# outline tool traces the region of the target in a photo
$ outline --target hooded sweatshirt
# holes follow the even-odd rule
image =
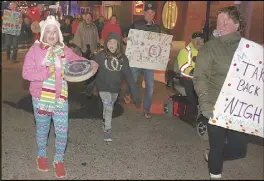
[[[122,79],[122,77],[125,77],[128,84],[132,93],[133,97],[135,103],[138,104],[140,103],[140,99],[138,90],[131,71],[128,60],[125,54],[122,53],[121,58],[113,57],[106,58],[105,54],[103,49],[103,51],[101,51],[95,55],[95,60],[98,64],[99,66],[96,77],[96,85],[100,93],[101,92],[120,93],[121,89]],[[121,45],[121,37],[117,34],[113,32],[111,32],[104,43],[104,47],[107,48],[107,43],[110,39],[114,39],[117,40]]]

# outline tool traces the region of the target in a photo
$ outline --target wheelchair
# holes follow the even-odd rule
[[[175,101],[180,101],[178,100],[174,99],[180,96],[183,97],[185,96],[186,97],[187,95],[185,87],[181,84],[181,79],[182,77],[177,62],[175,62],[174,69],[175,70],[167,70],[166,75],[166,85],[167,87],[171,87],[175,92],[175,94],[171,96],[172,100]],[[203,140],[207,141],[208,139],[207,124],[206,120],[207,120],[202,114],[198,114],[195,125],[192,126],[195,127],[197,135]],[[181,117],[179,118],[184,121]]]

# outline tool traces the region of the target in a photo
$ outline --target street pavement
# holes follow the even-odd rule
[[[107,179],[136,179],[140,180],[149,179],[166,179],[170,180],[185,179],[190,179],[194,180],[203,179],[209,179],[208,174],[207,164],[204,159],[203,154],[208,147],[208,142],[202,140],[198,137],[194,128],[188,124],[175,117],[171,118],[161,115],[154,115],[151,120],[147,120],[132,106],[124,105],[124,113],[120,116],[114,118],[112,124],[113,138],[113,142],[108,144],[103,141],[103,131],[101,125],[101,120],[97,118],[74,117],[69,119],[69,133],[68,144],[65,159],[65,164],[68,176],[65,178],[74,180],[85,179],[96,179],[100,180]],[[37,151],[35,137],[35,127],[34,118],[32,112],[17,108],[3,102],[6,101],[16,103],[29,94],[28,89],[28,82],[22,80],[21,73],[25,53],[21,52],[19,55],[19,63],[14,64],[6,60],[4,52],[2,55],[2,158],[2,179],[26,179],[24,180],[36,179],[47,180],[56,179],[53,168],[48,172],[41,172],[36,169],[36,157]],[[234,161],[228,161],[224,163],[223,179],[254,179],[263,180],[263,139],[253,137],[248,146],[248,152],[246,158]],[[169,92],[162,83],[155,83],[154,98],[153,102],[158,104]],[[55,150],[54,141],[54,129],[52,125],[47,148],[47,154],[51,167]],[[69,97],[80,93],[84,87],[82,83],[70,84],[70,88]],[[79,109],[81,106],[78,100],[72,99],[70,102],[70,109]],[[89,104],[90,100],[83,98]],[[31,106],[29,101],[26,107]],[[144,91],[141,87],[142,96]]]

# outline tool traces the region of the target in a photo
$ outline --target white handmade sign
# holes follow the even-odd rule
[[[13,35],[20,35],[21,31],[21,25],[22,27],[20,20],[22,15],[21,13],[16,11],[4,10],[4,13],[2,18],[3,22],[2,27],[2,33]]]
[[[166,70],[169,59],[172,37],[174,36],[165,34],[146,31],[133,29],[130,29],[127,42],[126,52],[126,56],[127,56],[129,61],[130,67],[135,67],[156,70],[162,70],[162,71]]]
[[[225,81],[215,105],[214,110],[214,118],[209,120],[209,123],[215,125],[241,132],[258,136],[263,137],[264,130],[263,129],[263,123],[264,119],[263,110],[263,89],[264,79],[263,58],[263,54],[264,50],[262,46],[256,43],[243,38],[242,38],[232,60],[230,68]]]

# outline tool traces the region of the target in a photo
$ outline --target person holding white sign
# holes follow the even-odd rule
[[[18,45],[18,40],[21,30],[21,24],[20,27],[19,34],[14,34],[13,30],[14,29],[9,26],[9,28],[8,28],[10,32],[6,33],[5,36],[6,51],[7,55],[7,60],[10,60],[11,57],[13,63],[17,63],[17,59]],[[15,1],[11,1],[9,5],[9,9],[13,12],[11,13],[19,13],[20,15],[19,19],[19,23],[22,24],[22,19],[21,14],[17,9],[17,2]],[[13,48],[12,58],[11,56],[10,58],[11,54],[11,44]],[[15,19],[13,16],[9,18],[12,18],[14,22],[14,18]],[[9,24],[8,22],[7,24]],[[13,23],[12,25],[14,25]]]
[[[221,8],[217,15],[217,27],[216,29],[218,36],[204,44],[197,57],[196,66],[193,79],[195,89],[199,98],[199,108],[206,122],[211,118],[213,118],[213,110],[216,102],[226,78],[228,72],[235,52],[241,39],[241,35],[240,31],[242,30],[243,24],[240,13],[235,6]],[[236,159],[245,157],[247,150],[247,136],[246,134],[210,124],[208,124],[208,131],[210,151],[205,153],[205,158],[208,162],[209,171],[211,179],[220,179],[222,175],[223,165],[223,161]]]
[[[154,70],[141,68],[134,67],[130,67],[132,71],[135,82],[137,82],[138,77],[143,71],[144,75],[144,78],[146,86],[145,93],[144,103],[143,107],[144,115],[146,119],[150,119],[152,117],[150,114],[150,109],[152,102],[152,98],[154,86]],[[146,1],[145,8],[144,16],[144,20],[139,20],[135,22],[131,25],[130,29],[134,29],[148,31],[160,33],[160,26],[158,25],[154,22],[155,12],[154,4]],[[126,94],[124,98],[125,102],[128,103],[130,102],[131,98],[130,99],[130,94],[129,87],[127,87]],[[126,42],[128,38],[124,38],[124,42]]]

